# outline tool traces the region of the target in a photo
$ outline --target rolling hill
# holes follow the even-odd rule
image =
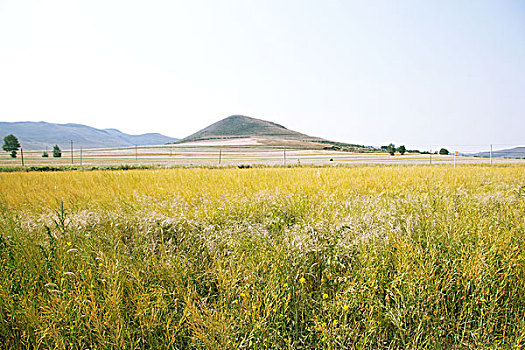
[[[75,148],[82,147],[86,149],[93,148],[119,147],[134,146],[157,145],[175,142],[178,139],[155,133],[150,133],[138,135],[130,135],[122,132],[116,129],[98,129],[80,124],[58,124],[43,122],[0,122],[0,137],[2,138],[10,134],[14,134],[19,140],[24,149],[33,150],[37,150],[49,148],[56,144],[63,148],[68,148],[72,139]]]
[[[288,129],[281,125],[268,121],[263,120],[240,115],[232,115],[213,124],[181,140],[180,142],[203,141],[201,140],[222,139],[257,137],[267,137],[291,140],[312,141],[318,141],[322,138],[313,137]]]
[[[326,140],[319,137],[311,136],[289,129],[279,124],[265,120],[253,118],[242,115],[232,115],[208,126],[205,128],[193,134],[178,141],[177,143],[197,142],[231,144],[237,143],[242,144],[260,144],[274,146],[287,146],[305,149],[322,149],[341,150],[359,152],[375,152],[374,148],[340,142]]]
[[[495,158],[525,158],[525,147],[517,147],[509,149],[497,150],[492,152],[492,156]],[[474,156],[483,157],[490,157],[490,152],[481,152],[474,154]]]
[[[232,115],[217,122],[177,142],[177,143],[198,142],[202,141],[207,142],[213,141],[226,143],[232,140],[237,140],[241,141],[244,139],[254,141],[259,144],[278,146],[286,145],[288,146],[307,149],[321,149],[344,150],[363,152],[375,151],[370,147],[365,147],[361,145],[357,145],[331,141],[297,132],[289,129],[279,124],[272,122],[240,115]]]

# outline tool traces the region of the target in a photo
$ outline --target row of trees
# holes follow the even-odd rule
[[[396,148],[394,144],[391,143],[387,146],[381,146],[381,149],[386,151],[391,155],[393,156],[396,152],[398,152],[402,155],[403,155],[407,152],[409,153],[413,153],[430,154],[431,152],[415,150],[407,150],[405,146],[403,145],[400,146]],[[439,152],[440,155],[448,155],[449,151],[445,148],[441,148]],[[435,154],[439,154],[436,150]]]
[[[2,149],[7,152],[10,152],[10,154],[12,158],[16,158],[17,157],[17,153],[18,151],[21,147],[20,143],[17,137],[12,134],[10,134],[5,137],[4,136]],[[57,158],[61,157],[62,153],[61,150],[57,144],[53,148],[53,157]],[[44,151],[42,155],[42,157],[49,157],[48,151]]]
[[[401,155],[404,155],[407,151],[406,147],[403,145],[402,145],[397,148],[396,148],[394,144],[391,143],[387,146],[382,146],[381,149],[386,150],[389,154],[393,156],[397,150]]]

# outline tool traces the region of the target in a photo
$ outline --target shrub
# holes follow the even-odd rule
[[[58,158],[59,158],[63,155],[62,154],[61,150],[58,145],[55,145],[53,148],[53,157]]]

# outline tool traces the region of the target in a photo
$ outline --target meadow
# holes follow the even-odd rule
[[[227,169],[176,169],[0,173],[0,348],[81,349],[426,349],[525,348],[525,165],[453,167],[449,166],[363,166],[350,168],[322,167]]]

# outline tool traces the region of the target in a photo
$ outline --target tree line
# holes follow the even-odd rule
[[[385,146],[381,146],[381,149],[388,152],[390,155],[394,156],[396,152],[401,153],[399,154],[403,155],[408,152],[409,153],[429,154],[433,153],[432,152],[416,150],[407,150],[405,146],[403,145],[400,146],[396,148],[396,147],[393,143],[389,143],[391,144]],[[447,155],[449,154],[449,152],[446,148],[442,148],[438,151],[435,151],[434,154]]]

